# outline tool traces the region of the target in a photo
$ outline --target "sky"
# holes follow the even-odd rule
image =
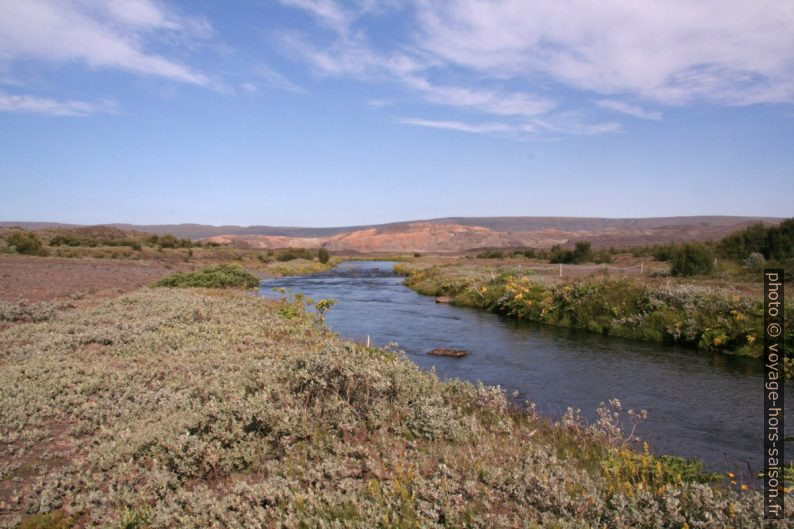
[[[689,215],[794,216],[794,3],[789,0],[488,0],[237,0],[233,2],[130,0],[0,0],[0,221],[52,221],[83,224],[119,222],[307,226],[344,226],[451,216],[563,216],[642,217]]]

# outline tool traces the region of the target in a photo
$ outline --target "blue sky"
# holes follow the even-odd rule
[[[790,1],[593,1],[266,0],[158,2],[153,0],[0,0],[0,220],[55,221],[92,224],[110,222],[338,226],[449,216],[532,215],[635,217],[711,214],[793,216],[794,208],[794,6]]]

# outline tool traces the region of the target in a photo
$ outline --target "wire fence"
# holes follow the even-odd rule
[[[529,271],[538,272],[548,275],[556,275],[559,277],[565,277],[589,275],[596,273],[603,273],[632,276],[639,276],[654,275],[667,272],[668,268],[661,266],[656,266],[652,267],[642,263],[630,266],[620,266],[605,263],[598,265],[546,265],[544,266],[520,265],[515,268],[520,271]]]

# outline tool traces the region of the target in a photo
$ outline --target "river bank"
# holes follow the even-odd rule
[[[481,308],[521,320],[586,330],[610,336],[662,343],[677,343],[704,350],[760,358],[763,352],[763,306],[761,301],[739,293],[704,285],[648,281],[628,277],[612,278],[607,275],[562,279],[538,276],[531,271],[508,267],[473,268],[455,264],[428,266],[400,263],[395,266],[395,272],[406,277],[405,285],[421,294],[448,297],[453,304]],[[791,327],[794,317],[794,305],[788,303],[785,310],[787,332],[785,342],[787,352],[794,350],[794,332]],[[785,363],[787,376],[791,378],[794,368],[790,354]]]
[[[607,407],[600,423],[588,428],[573,415],[556,425],[538,415],[512,412],[502,391],[459,381],[444,382],[395,353],[342,340],[299,305],[261,299],[243,292],[193,289],[142,289],[91,307],[58,312],[45,321],[18,324],[0,334],[0,452],[0,526],[12,527],[31,514],[36,527],[122,526],[127,527],[247,527],[254,526],[313,527],[336,523],[351,527],[516,527],[521,526],[610,527],[759,527],[763,502],[760,494],[725,482],[704,483],[705,476],[681,461],[629,450]]]

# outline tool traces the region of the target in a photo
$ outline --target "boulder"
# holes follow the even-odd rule
[[[442,356],[456,358],[460,358],[468,355],[468,352],[462,350],[446,348],[435,348],[426,354],[437,356]]]
[[[451,303],[452,300],[453,299],[447,296],[440,296],[435,298],[435,302],[438,303]]]

